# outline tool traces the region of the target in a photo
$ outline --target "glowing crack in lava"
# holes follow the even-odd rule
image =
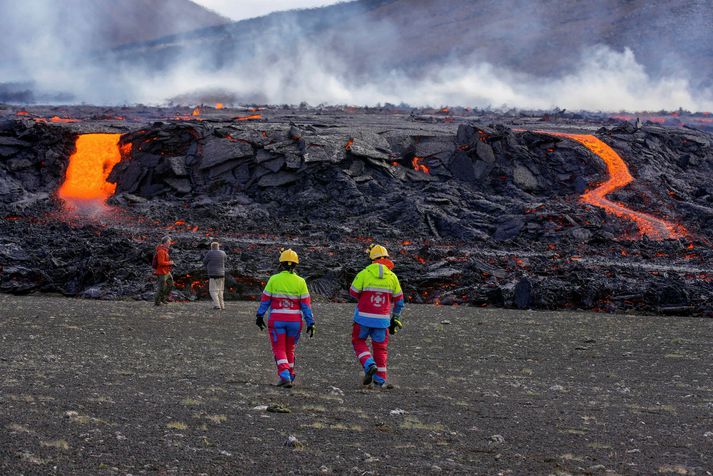
[[[416,156],[412,159],[412,164],[413,168],[415,171],[419,171],[428,174],[430,174],[430,169],[424,162],[424,158]]]
[[[121,151],[119,145],[120,134],[83,134],[78,137],[76,143],[76,150],[70,157],[65,180],[58,192],[58,196],[67,202],[98,202],[102,203],[113,194],[117,185],[106,182],[107,178],[113,168],[121,159]],[[128,144],[124,153],[128,152],[131,144]]]
[[[593,135],[550,132],[543,132],[549,135],[567,138],[578,142],[598,156],[606,163],[609,179],[597,187],[584,193],[579,200],[601,208],[607,212],[621,218],[627,219],[636,223],[642,235],[646,235],[651,239],[657,240],[678,238],[686,235],[686,229],[681,225],[674,224],[647,214],[629,209],[623,205],[612,201],[606,198],[608,194],[622,188],[634,180],[625,162],[611,147]]]

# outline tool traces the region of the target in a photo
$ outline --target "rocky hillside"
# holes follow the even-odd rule
[[[28,52],[38,38],[51,37],[51,42],[43,40],[48,48],[65,47],[73,51],[86,51],[113,48],[129,43],[143,42],[173,34],[224,24],[229,20],[188,0],[113,0],[109,2],[101,0],[65,0],[58,2],[51,0],[34,0],[30,2],[20,2],[13,0],[0,0],[0,10],[3,20],[3,33],[0,37],[0,59],[15,59]]]
[[[185,35],[163,39],[128,50],[123,58],[130,62],[150,60],[164,66],[167,51],[178,59],[189,53],[221,66],[231,59],[243,60],[254,54],[279,53],[298,44],[323,48],[346,60],[355,72],[372,73],[395,67],[412,70],[416,74],[433,65],[454,61],[464,64],[484,61],[516,71],[541,76],[559,75],[578,66],[586,48],[602,44],[619,52],[628,47],[651,74],[690,71],[692,82],[706,84],[713,77],[710,59],[713,55],[713,12],[708,1],[666,0],[601,0],[596,5],[554,0],[525,1],[521,0],[361,0],[322,8],[274,14]]]

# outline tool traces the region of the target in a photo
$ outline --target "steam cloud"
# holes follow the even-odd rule
[[[630,49],[615,51],[606,46],[595,45],[582,52],[579,64],[555,78],[543,78],[517,72],[474,58],[466,62],[460,59],[425,65],[415,75],[412,70],[384,68],[377,74],[355,74],[353,64],[344,57],[342,49],[328,47],[329,42],[316,43],[305,39],[297,26],[289,21],[279,29],[260,38],[251,54],[239,54],[219,62],[190,54],[178,55],[179,60],[159,69],[148,62],[136,63],[121,61],[113,53],[87,54],[88,48],[101,33],[92,28],[89,19],[70,36],[60,35],[58,30],[67,26],[59,22],[53,3],[41,2],[43,8],[35,10],[30,20],[37,35],[21,35],[22,40],[0,64],[0,82],[30,83],[33,91],[41,92],[37,99],[47,102],[89,103],[98,105],[147,104],[164,105],[170,100],[187,104],[202,101],[233,99],[235,103],[316,104],[374,105],[378,103],[407,104],[414,106],[462,105],[476,107],[542,109],[561,107],[573,110],[634,111],[683,108],[694,111],[713,111],[713,91],[692,85],[684,72],[655,77],[639,63]],[[5,12],[8,23],[26,24],[27,18],[17,19],[19,8]],[[293,39],[289,47],[285,48],[285,37]],[[52,41],[61,37],[69,40]]]

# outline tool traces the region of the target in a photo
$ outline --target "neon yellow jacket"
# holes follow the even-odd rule
[[[359,301],[355,312],[354,319],[358,324],[375,328],[384,328],[389,327],[391,315],[391,308],[393,303],[395,314],[399,314],[404,306],[403,293],[397,276],[383,264],[373,263],[358,273],[350,287],[350,294]]]
[[[305,280],[293,272],[283,271],[270,277],[261,297],[261,303],[257,312],[262,315],[270,308],[270,319],[282,321],[301,321],[303,314],[308,326],[314,323],[311,307],[311,298]]]

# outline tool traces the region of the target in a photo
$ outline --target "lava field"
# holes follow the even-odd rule
[[[194,108],[0,107],[0,292],[19,294],[40,292],[99,299],[149,299],[153,291],[150,262],[159,237],[170,233],[177,242],[172,251],[177,285],[174,300],[193,300],[207,296],[207,279],[200,260],[214,238],[222,242],[229,257],[227,299],[255,299],[275,265],[278,249],[289,245],[301,254],[301,272],[317,299],[340,302],[348,299],[348,283],[367,260],[364,251],[372,241],[387,245],[409,302],[542,309],[585,309],[603,312],[636,312],[713,317],[713,249],[713,140],[708,116],[675,114],[635,117],[580,113],[496,113],[458,108],[447,109],[278,107],[230,108],[218,106]]]

